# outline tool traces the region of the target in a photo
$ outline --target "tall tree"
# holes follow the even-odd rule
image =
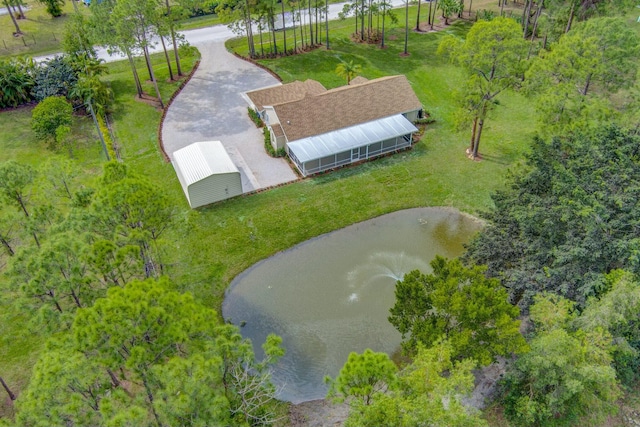
[[[473,358],[483,365],[489,364],[498,356],[506,356],[524,351],[527,346],[519,330],[520,322],[518,318],[519,310],[507,302],[507,294],[497,279],[487,279],[484,275],[485,269],[480,267],[465,268],[458,259],[450,261],[438,256],[430,263],[434,273],[426,275],[416,270],[406,275],[396,286],[396,302],[390,311],[389,322],[403,334],[403,348],[410,354],[415,353],[419,344],[430,346],[443,336],[449,340],[454,351],[453,358]]]
[[[409,27],[409,0],[405,0],[405,31],[404,44],[404,48],[403,55],[409,55],[408,49]]]
[[[378,379],[384,387],[369,394],[369,387],[357,388],[357,392],[364,391],[366,399],[350,399],[350,413],[344,425],[353,427],[368,426],[415,426],[419,425],[461,427],[478,427],[487,425],[477,412],[466,408],[461,402],[462,398],[473,390],[474,377],[471,371],[475,365],[474,361],[467,359],[457,362],[453,362],[451,346],[446,342],[439,341],[431,349],[420,346],[412,362],[401,371],[396,373],[396,367],[386,354],[369,352],[369,356],[352,354],[333,384],[342,384],[346,381],[358,379]],[[365,363],[348,366],[357,360]],[[335,390],[331,388],[330,397]],[[346,389],[347,394],[353,389]]]
[[[548,143],[538,138],[534,140],[525,168],[511,178],[507,187],[492,196],[495,207],[485,216],[489,225],[470,245],[466,258],[472,263],[487,264],[489,277],[499,277],[509,293],[512,302],[528,308],[534,295],[545,291],[559,294],[584,306],[588,297],[603,293],[603,275],[615,269],[626,269],[633,273],[640,273],[636,255],[639,246],[637,225],[639,220],[635,202],[640,196],[639,137],[631,132],[614,127],[609,127],[590,134],[554,139]]]
[[[0,383],[6,392],[12,402],[13,401],[17,398],[16,397],[15,395],[6,383],[2,377],[0,377]]]
[[[22,164],[12,160],[0,164],[0,193],[5,199],[19,207],[26,217],[31,216],[27,208],[28,194],[28,189],[35,176],[35,171],[30,166]]]
[[[128,39],[136,41],[134,47],[138,49],[143,53],[157,97],[160,107],[164,110],[164,104],[158,86],[149,53],[149,48],[153,45],[150,35],[154,34],[153,27],[153,22],[157,22],[157,16],[159,12],[158,0],[146,0],[140,1],[126,0],[124,1],[118,1],[112,9],[109,21],[118,35],[119,39]]]
[[[13,23],[16,30],[14,34],[17,35],[21,35],[22,33],[17,21],[16,18],[11,10],[9,0],[3,0],[3,4],[4,4]]]
[[[95,299],[103,295],[105,288],[98,282],[94,282],[87,260],[87,248],[86,236],[80,236],[76,233],[56,233],[49,236],[38,250],[28,249],[20,252],[13,263],[10,272],[15,288],[19,289],[19,302],[35,314],[32,320],[32,327],[54,331],[69,328],[74,312],[79,308],[91,305]]]
[[[167,23],[168,21],[169,33],[172,41],[174,57],[178,76],[183,76],[178,46],[178,40],[180,36],[177,32],[179,21],[187,17],[184,7],[172,7],[170,0],[165,0]]]
[[[338,401],[343,401],[347,399],[357,399],[364,405],[370,405],[376,395],[385,393],[394,383],[397,372],[397,368],[385,353],[378,353],[374,352],[370,349],[366,349],[362,354],[351,352],[346,363],[341,369],[339,374],[334,381],[328,377],[325,380],[330,384],[328,395]]]
[[[596,127],[611,117],[611,104],[607,97],[622,88],[626,88],[633,84],[638,68],[635,58],[640,51],[640,38],[623,20],[615,18],[594,18],[578,25],[550,47],[550,51],[542,51],[539,57],[535,59],[526,75],[526,91],[536,99],[542,133],[555,135],[573,132],[586,126]]]
[[[178,294],[165,279],[131,282],[123,287],[114,287],[91,307],[81,309],[76,316],[71,333],[55,341],[50,341],[36,365],[30,384],[17,401],[17,420],[20,425],[89,425],[102,426],[125,425],[150,426],[179,425],[269,425],[276,420],[264,418],[274,401],[267,368],[282,353],[277,336],[267,338],[267,356],[263,362],[257,362],[253,357],[251,342],[244,341],[235,327],[217,322],[217,313],[195,302],[190,294]],[[258,395],[261,400],[249,409],[237,402],[255,402]],[[244,372],[243,380],[234,380],[240,372]]]
[[[28,226],[34,221],[32,213],[28,208],[28,202],[31,186],[36,175],[35,171],[30,166],[22,164],[12,160],[0,164],[0,197],[14,205],[24,214],[26,227],[32,235],[37,246],[41,246],[37,232]]]
[[[640,376],[640,320],[638,316],[640,309],[640,282],[630,274],[621,270],[616,270],[605,277],[605,293],[598,298],[594,297],[589,298],[583,311],[571,323],[572,329],[581,329],[587,331],[595,331],[602,329],[608,332],[612,338],[612,348],[611,352],[618,379],[627,387],[633,387]]]
[[[134,39],[126,34],[121,34],[117,32],[115,27],[111,24],[110,19],[116,2],[112,0],[104,0],[100,2],[92,2],[91,7],[92,14],[89,27],[91,28],[92,38],[98,43],[107,47],[108,52],[119,52],[126,56],[131,69],[135,84],[138,97],[142,97],[144,93],[133,57],[133,52],[135,43]]]
[[[65,0],[37,0],[46,7],[46,12],[54,18],[62,16],[62,11],[63,13],[62,7],[65,3]]]
[[[20,425],[27,426],[68,425],[72,426],[91,425],[97,426],[104,425],[100,411],[101,406],[116,406],[117,402],[127,398],[124,390],[115,390],[107,371],[95,361],[89,360],[81,353],[73,350],[73,344],[69,339],[50,342],[35,366],[28,386],[19,397],[16,403],[16,422]],[[137,421],[141,421],[138,416]]]
[[[596,422],[615,412],[615,402],[621,395],[609,354],[610,338],[602,330],[590,331],[572,331],[567,328],[573,316],[572,304],[560,297],[545,295],[539,295],[531,309],[531,317],[537,328],[536,336],[530,341],[531,351],[521,356],[505,378],[503,385],[505,392],[505,414],[512,423],[519,426],[558,425],[572,425]]]
[[[461,5],[459,0],[440,0],[438,7],[442,12],[442,16],[444,19],[444,24],[449,25],[448,21],[450,16],[454,14],[457,14],[461,12]]]
[[[256,2],[252,0],[225,0],[220,2],[216,8],[216,13],[220,18],[222,22],[226,24],[234,33],[246,36],[249,50],[250,57],[254,58],[256,55],[253,35],[252,20],[251,15],[255,12],[256,6],[261,2]]]
[[[480,21],[475,23],[468,33],[466,38],[463,42],[452,36],[448,36],[443,39],[438,48],[438,53],[448,55],[452,62],[463,67],[468,77],[462,91],[475,100],[471,103],[466,103],[463,107],[473,106],[472,145],[469,151],[470,158],[474,159],[478,157],[479,146],[485,121],[491,108],[495,103],[496,97],[506,90],[512,88],[521,81],[522,74],[525,69],[526,43],[521,37],[519,25],[512,19],[499,17],[490,21]]]
[[[287,40],[286,31],[287,23],[285,13],[285,2],[286,1],[282,0],[280,1],[281,5],[281,13],[283,36],[283,45],[284,55],[287,55]]]
[[[95,232],[109,240],[116,239],[123,243],[138,246],[144,265],[146,277],[160,277],[162,270],[162,265],[159,259],[159,239],[171,224],[174,211],[167,198],[161,191],[147,180],[127,171],[126,167],[122,167],[115,162],[106,165],[102,185],[96,194],[92,209],[91,219]]]
[[[15,247],[15,242],[19,226],[19,223],[16,217],[17,214],[13,214],[12,212],[0,210],[0,244],[9,256],[14,256],[16,252]]]
[[[62,43],[64,52],[73,57],[86,55],[90,58],[97,58],[97,56],[92,38],[93,34],[90,27],[90,23],[86,16],[78,13],[71,16],[65,25],[65,31]]]

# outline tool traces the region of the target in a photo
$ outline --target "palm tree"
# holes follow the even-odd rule
[[[404,50],[403,55],[408,55],[408,43],[409,25],[408,14],[409,0],[405,0],[405,33]]]
[[[351,80],[358,74],[361,72],[361,66],[358,64],[354,64],[353,61],[346,62],[342,61],[336,68],[336,72],[338,76],[343,77],[347,79],[347,85],[349,85]]]
[[[12,11],[11,10],[10,5],[8,0],[3,0],[4,5],[5,5],[8,12],[15,27],[16,31],[14,34],[19,35],[23,34],[22,33],[20,29],[16,19]]]

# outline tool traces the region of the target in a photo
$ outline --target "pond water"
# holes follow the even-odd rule
[[[446,208],[420,208],[399,211],[350,226],[312,239],[257,263],[234,279],[223,304],[223,317],[241,327],[242,336],[252,339],[257,357],[263,356],[261,346],[269,332],[282,336],[286,354],[273,369],[273,379],[279,390],[279,398],[296,403],[323,398],[328,390],[323,381],[325,375],[335,377],[352,351],[361,352],[368,348],[379,352],[394,353],[399,347],[401,336],[387,320],[389,309],[394,305],[394,284],[413,269],[431,272],[429,264],[436,254],[451,258],[461,255],[464,245],[480,227],[478,221],[455,210]]]

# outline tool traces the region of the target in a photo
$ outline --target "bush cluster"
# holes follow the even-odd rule
[[[107,71],[100,61],[91,57],[60,55],[48,61],[39,64],[30,59],[16,58],[0,60],[0,108],[13,108],[35,101],[39,102],[46,98],[54,96],[64,96],[76,107],[84,104],[84,100],[90,96],[97,103],[101,104],[103,111],[107,111],[111,102],[110,89],[97,77]],[[90,71],[90,75],[84,75]]]
[[[255,110],[250,107],[248,107],[248,114],[250,118],[258,128],[264,127],[265,125],[263,121],[255,111]]]
[[[263,129],[265,149],[268,154],[272,157],[285,157],[286,153],[285,149],[283,148],[276,150],[273,147],[271,143],[271,138],[269,129],[265,126]]]

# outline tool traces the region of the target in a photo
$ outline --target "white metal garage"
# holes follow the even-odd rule
[[[220,141],[203,141],[194,143],[173,153],[173,165],[191,208],[196,208],[242,194],[241,174],[231,159]]]

